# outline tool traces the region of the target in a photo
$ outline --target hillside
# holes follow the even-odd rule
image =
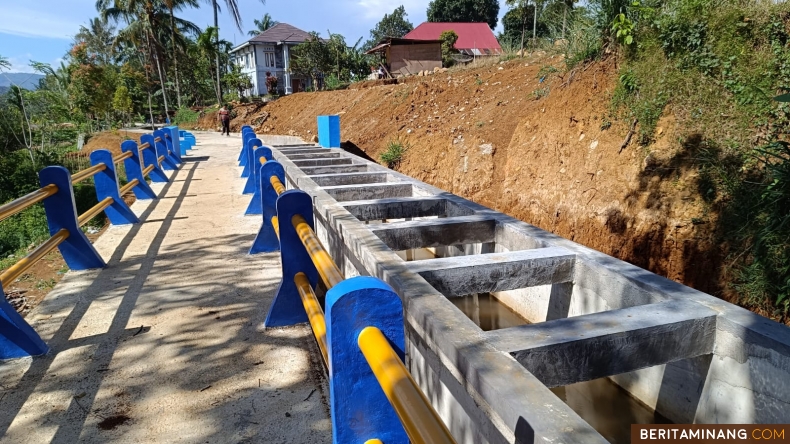
[[[39,74],[25,73],[0,73],[0,95],[13,85],[17,85],[23,88],[31,90],[38,88],[39,81],[45,77]]]
[[[238,105],[234,128],[251,122],[260,133],[293,134],[310,140],[316,133],[316,114],[341,114],[343,138],[377,161],[390,142],[399,141],[408,146],[399,171],[593,248],[706,292],[733,299],[722,265],[725,252],[716,241],[716,216],[707,214],[698,190],[699,171],[687,163],[688,154],[671,113],[660,120],[657,139],[648,152],[633,141],[625,146],[631,123],[610,119],[610,103],[617,81],[618,68],[613,58],[563,75],[563,60],[560,56],[541,59],[517,60],[481,68],[423,77],[411,77],[404,84],[367,87],[343,91],[295,94],[267,105]],[[216,116],[209,114],[203,119],[210,127]]]

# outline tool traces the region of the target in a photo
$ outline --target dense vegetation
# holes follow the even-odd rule
[[[620,67],[617,88],[613,95],[610,115],[603,124],[617,118],[637,126],[637,139],[645,157],[649,156],[659,119],[672,115],[682,132],[679,151],[666,168],[666,179],[673,180],[683,168],[698,171],[698,191],[704,202],[706,218],[690,221],[695,224],[712,224],[727,260],[721,278],[730,281],[728,290],[742,304],[787,322],[790,311],[790,151],[787,142],[790,106],[779,95],[790,87],[790,5],[784,2],[717,0],[649,0],[641,2],[620,0],[595,0],[586,7],[574,9],[569,20],[566,46],[568,69],[583,69],[579,64],[603,57],[616,57]],[[559,38],[556,15],[553,24],[547,23],[551,39]]]

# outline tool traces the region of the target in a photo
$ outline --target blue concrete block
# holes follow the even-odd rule
[[[132,153],[132,157],[124,160],[124,165],[128,182],[136,178],[140,183],[138,186],[134,187],[133,191],[137,199],[144,200],[156,199],[157,196],[146,181],[142,171],[141,158],[138,144],[134,141],[129,140],[121,143],[121,149],[124,153],[128,152]]]
[[[45,343],[35,331],[16,311],[9,303],[4,296],[2,285],[0,283],[0,360],[19,358],[30,356],[36,356],[45,354],[49,351],[49,347]]]
[[[278,177],[283,184],[285,183],[285,172],[283,167],[278,161],[270,160],[260,167],[258,175],[260,187],[260,204],[262,209],[263,219],[262,224],[250,250],[248,254],[255,254],[265,252],[274,252],[280,250],[280,241],[274,228],[271,221],[272,217],[277,215],[276,206],[278,195],[272,186],[269,179],[273,175]]]
[[[251,176],[254,189],[254,193],[250,203],[244,215],[255,215],[262,214],[262,203],[261,199],[262,181],[269,182],[270,173],[268,176],[261,176],[261,168],[264,166],[260,163],[260,159],[266,159],[266,161],[272,161],[273,157],[271,149],[267,147],[261,146],[256,148],[253,154],[253,164],[262,166],[251,169],[253,173]],[[274,199],[271,203],[272,209],[274,206]]]
[[[169,137],[168,139],[172,145],[170,148],[173,152],[178,161],[177,164],[182,164],[183,162],[181,158],[182,155],[186,155],[186,148],[180,145],[180,139],[179,130],[177,126],[170,126],[163,128]]]
[[[250,126],[246,126],[242,128],[242,148],[238,159],[240,167],[246,165],[246,142],[251,138],[255,138],[254,132],[252,130]],[[249,135],[253,135],[250,137]]]
[[[113,156],[111,152],[107,150],[95,150],[90,155],[91,165],[105,164],[106,168],[94,176],[94,182],[97,198],[99,202],[109,197],[113,199],[113,203],[109,207],[105,209],[105,213],[110,221],[112,225],[122,225],[138,223],[139,219],[122,199],[119,188],[116,166],[113,160]]]
[[[258,173],[260,163],[256,163],[257,159],[254,155],[257,148],[262,146],[262,140],[255,138],[247,141],[247,165],[245,166],[245,170],[249,169],[249,175],[247,176],[247,180],[243,189],[243,194],[253,194],[257,186],[256,174]]]
[[[177,139],[174,141],[172,134],[173,130],[169,129],[174,127],[169,127],[164,130],[164,139],[167,147],[167,151],[169,159],[177,166],[183,164],[180,151],[182,150],[177,146],[178,142]]]
[[[331,115],[327,116],[317,116],[318,127],[319,143],[324,148],[340,148],[340,116],[336,115]]]
[[[294,276],[300,272],[305,273],[311,286],[315,287],[318,281],[318,273],[309,255],[301,242],[297,233],[291,221],[294,215],[299,214],[314,228],[312,198],[305,192],[298,190],[289,190],[278,197],[276,206],[279,223],[281,251],[282,280],[267,315],[264,326],[269,327],[287,326],[307,322],[308,319],[294,282]]]
[[[168,152],[168,148],[167,143],[165,139],[165,132],[162,130],[158,130],[153,132],[154,139],[159,138],[160,142],[155,142],[157,159],[160,157],[163,157],[161,164],[162,169],[166,171],[173,171],[177,169],[177,165],[172,159]]]
[[[368,326],[376,327],[384,334],[399,357],[403,361],[405,346],[402,301],[391,287],[378,279],[370,277],[355,277],[342,282],[328,291],[326,297],[326,334],[329,362],[330,403],[333,437],[333,443],[362,443],[370,439],[376,438],[387,444],[408,444],[409,440],[397,415],[385,395],[357,343],[358,334]]]
[[[81,270],[97,268],[102,268],[106,265],[104,261],[79,227],[77,214],[70,174],[63,166],[49,166],[39,172],[40,183],[42,187],[53,183],[59,188],[57,193],[43,201],[44,207],[51,237],[63,228],[69,231],[69,237],[59,245],[59,249],[69,268],[73,270]]]
[[[147,134],[141,136],[141,144],[149,143],[150,147],[142,151],[143,159],[143,167],[146,168],[152,164],[155,168],[148,174],[151,181],[155,183],[163,183],[168,182],[168,178],[158,161],[159,151],[153,135]]]

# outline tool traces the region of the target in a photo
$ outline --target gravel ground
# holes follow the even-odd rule
[[[307,325],[282,329],[264,330],[262,324],[280,278],[279,254],[246,255],[261,218],[242,216],[251,197],[240,195],[244,184],[236,163],[241,136],[222,137],[217,133],[195,133],[199,142],[171,183],[153,186],[161,198],[155,202],[138,201],[132,206],[143,222],[133,226],[112,226],[94,244],[109,266],[102,270],[69,273],[26,318],[53,349],[46,357],[0,362],[0,441],[5,443],[154,442],[214,443],[219,442],[320,443],[332,441],[327,403],[328,391],[320,356]]]

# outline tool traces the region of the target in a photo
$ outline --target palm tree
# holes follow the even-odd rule
[[[225,3],[235,23],[238,30],[241,31],[242,20],[238,5],[237,0],[224,0]],[[215,58],[216,64],[216,76],[218,100],[218,104],[222,103],[221,77],[220,66],[219,53],[217,53]],[[218,0],[208,0],[213,7],[214,17],[214,26],[217,30],[215,42],[217,47],[219,47],[219,28],[218,17],[219,7]],[[265,0],[259,0],[264,4],[265,4]]]
[[[10,69],[11,67],[11,65],[7,58],[6,58],[1,55],[0,56],[0,70],[5,69]]]
[[[108,23],[107,18],[97,17],[89,20],[88,26],[81,26],[79,31],[75,36],[75,41],[85,43],[89,52],[97,56],[102,65],[107,65],[111,63],[112,53],[112,43],[115,37],[116,28]]]
[[[174,14],[174,10],[181,10],[186,7],[198,7],[198,3],[197,0],[163,0],[164,3],[169,12],[171,37],[173,65],[174,69],[175,83],[178,108],[181,108],[181,98],[179,81],[178,64],[175,44],[176,40],[175,36],[176,30]]]
[[[273,20],[270,14],[266,13],[260,21],[256,19],[253,20],[256,27],[256,29],[249,31],[248,35],[253,37],[265,31],[278,24],[279,22]]]

